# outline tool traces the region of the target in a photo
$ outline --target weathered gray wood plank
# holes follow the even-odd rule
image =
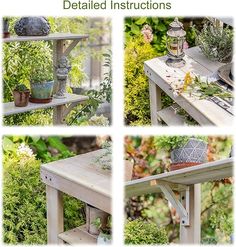
[[[157,192],[161,191],[154,185],[160,182],[165,182],[170,183],[172,188],[174,187],[171,185],[176,185],[175,190],[180,190],[177,185],[191,185],[205,182],[218,180],[229,177],[233,176],[233,158],[228,158],[226,159],[220,160],[212,162],[202,164],[197,166],[186,168],[179,170],[169,172],[147,177],[127,182],[125,188],[127,197],[149,193]],[[155,183],[152,182],[155,181]]]
[[[65,242],[70,245],[81,244],[96,244],[97,240],[97,236],[90,234],[86,231],[86,225],[84,225],[67,231],[59,234],[58,237]]]
[[[13,36],[8,38],[2,39],[4,43],[5,42],[14,42],[31,41],[39,41],[46,40],[44,41],[57,40],[83,40],[88,38],[90,36],[86,34],[85,35],[68,33],[54,33],[46,36]]]
[[[57,161],[47,164],[41,165],[41,177],[42,181],[46,184],[85,202],[98,208],[108,213],[111,213],[111,200],[112,196],[111,181],[111,171],[102,169],[100,164],[96,162],[97,158],[104,154],[105,150],[99,150],[80,155],[70,158]]]
[[[65,99],[59,99],[53,98],[52,102],[45,104],[46,103],[41,104],[31,103],[29,102],[28,106],[24,107],[15,107],[14,102],[10,102],[6,103],[3,104],[3,112],[5,116],[21,113],[39,109],[54,107],[58,106],[72,103],[76,102],[81,103],[87,100],[88,98],[88,97],[83,95],[69,94],[67,93]]]

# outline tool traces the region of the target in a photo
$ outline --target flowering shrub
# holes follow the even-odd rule
[[[26,142],[20,142],[23,138],[16,137],[12,138],[8,137],[4,137],[3,142],[3,147],[4,151],[3,158],[3,239],[5,243],[16,244],[46,244],[47,240],[46,200],[45,186],[40,179],[40,168],[41,162],[36,156],[33,151]],[[75,199],[68,196],[64,196],[64,201],[65,229],[70,229],[84,224],[84,216],[83,212],[84,208],[84,204],[78,200]],[[51,145],[55,147],[56,146],[63,152],[63,147],[59,145],[57,139],[51,139]],[[42,139],[37,139],[38,150],[43,148]]]
[[[146,60],[153,58],[157,55],[154,49],[148,42],[145,42],[143,36],[139,36],[134,38],[130,39],[125,48],[125,110],[125,115],[128,124],[135,125],[145,125],[150,124],[150,116],[149,99],[148,80],[144,73],[143,65]]]

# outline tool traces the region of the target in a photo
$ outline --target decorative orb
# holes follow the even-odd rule
[[[21,19],[17,21],[14,27],[14,29],[17,35],[20,36],[45,36],[49,34],[50,30],[50,26],[46,18],[42,17],[22,17]]]

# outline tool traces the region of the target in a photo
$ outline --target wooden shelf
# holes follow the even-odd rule
[[[70,245],[81,244],[96,244],[97,242],[97,236],[91,234],[86,231],[86,225],[84,225],[73,229],[59,234],[58,237],[65,242]]]
[[[157,112],[157,116],[162,120],[169,126],[183,126],[185,123],[184,118],[176,113],[175,112],[174,108],[177,108],[177,104],[174,104],[174,105],[163,109]],[[180,108],[179,106],[178,108]]]
[[[88,98],[87,96],[72,94],[66,94],[66,98],[62,99],[59,99],[53,98],[52,102],[45,104],[46,103],[41,104],[31,103],[29,102],[28,106],[24,107],[15,107],[14,102],[10,102],[6,103],[3,104],[3,111],[5,116],[22,113],[34,110],[45,108],[55,107],[56,106],[68,104],[78,102],[78,103],[86,101]]]
[[[182,191],[186,185],[190,185],[212,181],[218,180],[229,177],[233,176],[233,158],[226,158],[228,159],[217,160],[219,161],[210,162],[195,166],[178,170],[160,174],[139,179],[127,182],[125,187],[126,193],[126,197],[128,197],[140,195],[157,192],[161,192],[161,190],[155,185],[159,183],[168,183],[170,187],[174,190],[178,191]]]
[[[14,36],[7,38],[2,39],[4,43],[5,42],[15,42],[32,41],[39,41],[46,40],[44,41],[57,40],[83,40],[88,38],[90,36],[88,35],[83,35],[67,33],[55,33],[45,36]]]

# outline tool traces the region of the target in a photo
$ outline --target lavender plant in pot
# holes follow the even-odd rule
[[[27,106],[29,101],[30,91],[24,84],[18,84],[13,91],[13,93],[14,103],[16,107],[25,107]]]
[[[157,148],[164,149],[168,151],[170,151],[171,159],[171,164],[170,169],[171,171],[198,165],[203,163],[207,161],[207,137],[205,136],[159,136],[155,138],[155,145]]]

